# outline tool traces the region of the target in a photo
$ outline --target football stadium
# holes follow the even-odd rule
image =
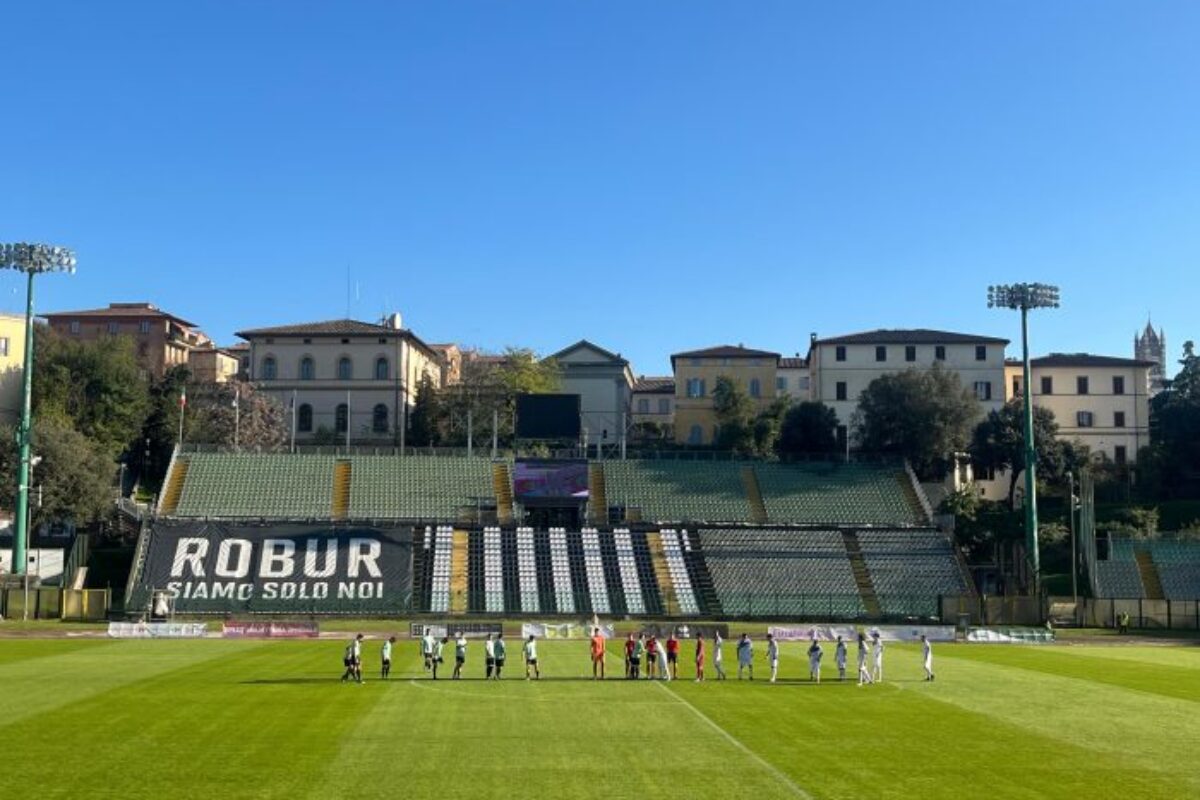
[[[502,459],[350,452],[259,454],[180,448],[173,459],[155,517],[142,528],[129,581],[126,619],[102,628],[67,624],[48,639],[37,626],[0,646],[0,672],[11,687],[0,707],[16,752],[5,782],[49,796],[181,796],[278,797],[723,796],[778,797],[1186,797],[1200,792],[1193,742],[1199,741],[1200,649],[1172,639],[1083,631],[1066,635],[1034,626],[985,626],[961,557],[933,522],[923,491],[903,463],[766,463],[670,460]],[[1103,561],[1104,581],[1139,580],[1133,549]]]

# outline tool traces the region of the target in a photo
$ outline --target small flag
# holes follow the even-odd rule
[[[181,409],[185,408],[187,403],[186,388],[185,386],[181,387],[181,391],[179,401],[179,405]]]

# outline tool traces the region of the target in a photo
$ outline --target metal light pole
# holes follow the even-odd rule
[[[61,272],[75,273],[76,257],[71,249],[51,245],[30,243],[0,244],[0,268],[17,270],[27,275],[27,300],[24,355],[22,415],[16,434],[19,457],[17,481],[17,494],[14,515],[13,573],[20,575],[26,572],[28,528],[32,417],[31,398],[32,393],[34,302],[34,276],[41,273]]]
[[[1038,283],[988,286],[988,307],[1013,309],[1021,311],[1023,369],[1025,478],[1025,521],[1028,558],[1035,593],[1040,593],[1040,557],[1038,545],[1038,527],[1036,485],[1036,444],[1034,440],[1031,377],[1028,336],[1028,311],[1038,308],[1058,308],[1060,304],[1059,287]]]

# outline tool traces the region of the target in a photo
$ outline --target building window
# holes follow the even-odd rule
[[[988,381],[978,381],[974,383],[975,394],[978,401],[990,401],[992,398],[992,384]]]
[[[1122,466],[1126,465],[1128,459],[1126,446],[1121,446],[1119,445],[1114,447],[1114,463],[1119,466]]]
[[[1077,376],[1077,395],[1089,395],[1089,380],[1087,376]]]
[[[378,357],[375,362],[374,374],[376,380],[388,380],[390,372],[388,359],[382,357]]]
[[[885,362],[887,359],[887,346],[876,346],[875,351],[875,362]]]
[[[1116,411],[1114,414],[1114,427],[1118,428],[1122,428],[1126,427],[1126,415],[1124,411]]]
[[[1125,383],[1124,376],[1118,376],[1113,376],[1112,380],[1113,394],[1116,395],[1125,395]]]
[[[0,356],[8,356],[10,347],[10,341],[9,337],[0,337]]]
[[[670,400],[666,398],[660,398],[658,404],[658,409],[659,413],[665,415],[670,413]]]
[[[783,394],[787,392],[787,377],[777,377],[776,385],[777,393]]]
[[[987,349],[985,345],[977,345],[975,348],[975,361],[987,361]]]
[[[343,433],[347,432],[349,424],[349,410],[347,404],[343,403],[337,405],[335,413],[335,431],[339,433]]]
[[[372,430],[376,433],[386,433],[388,429],[388,407],[384,404],[376,404],[373,409],[372,416]]]
[[[841,401],[847,400],[847,395],[848,395],[846,382],[840,381],[836,383],[835,390],[835,394],[836,400]]]
[[[297,412],[297,430],[301,432],[311,432],[313,428],[313,410],[310,404],[305,403],[300,405]]]
[[[842,362],[846,361],[846,347],[841,345],[835,347],[835,361]]]
[[[119,323],[111,321],[107,325],[107,330],[108,334],[112,335],[116,335],[119,331]]]
[[[347,381],[353,379],[353,366],[352,361],[349,357],[343,356],[338,360],[337,372],[339,380]]]
[[[275,380],[277,377],[277,364],[276,359],[272,356],[268,356],[263,359],[262,366],[262,380]]]
[[[1014,397],[1021,396],[1021,379],[1015,376],[1012,381],[1012,393]]]
[[[1041,385],[1041,395],[1053,395],[1053,380],[1052,376],[1043,376],[1040,381]]]
[[[749,393],[752,398],[757,398],[761,397],[761,381],[757,378],[750,379],[749,388]]]
[[[905,361],[910,363],[916,361],[916,346],[912,345],[907,345],[905,348]]]
[[[80,333],[80,322],[77,320],[72,320],[69,324],[69,333],[77,335]]]
[[[946,349],[944,345],[936,345],[935,348],[935,361],[946,361]]]
[[[301,359],[300,363],[299,376],[301,380],[313,380],[315,377],[315,361],[310,357],[306,356]]]
[[[1094,414],[1090,411],[1079,411],[1077,414],[1077,426],[1081,428],[1091,428],[1094,424]]]
[[[690,398],[700,398],[705,396],[705,383],[704,379],[696,378],[689,378],[686,383],[686,396]]]
[[[703,434],[702,427],[697,424],[693,424],[689,430],[688,443],[690,445],[699,445],[703,443]]]
[[[144,320],[139,322],[139,333],[143,335],[149,334],[151,329],[151,324],[149,320]]]
[[[649,405],[649,400],[645,398],[638,399],[637,409],[638,407],[638,413],[645,414],[649,413],[650,403]]]

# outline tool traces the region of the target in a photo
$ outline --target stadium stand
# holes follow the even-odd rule
[[[1110,542],[1108,559],[1096,561],[1096,581],[1100,596],[1108,598],[1138,599],[1194,600],[1200,597],[1200,542],[1178,539],[1134,540],[1114,537]]]
[[[795,615],[860,617],[865,612],[840,533],[836,531],[793,531],[738,529],[705,529],[703,533],[705,559],[724,613],[742,616],[782,616]]]
[[[598,534],[595,529],[584,529],[581,536],[585,570],[591,603],[591,609],[594,613],[605,614],[612,613],[604,567],[602,562]]]
[[[495,500],[491,462],[485,459],[418,456],[399,458],[388,456],[358,456],[353,459],[353,478],[350,488],[350,517],[361,519],[433,520],[446,521],[460,519],[460,510],[478,508],[481,503],[494,504]]]
[[[687,532],[665,529],[660,532],[661,544],[667,569],[668,577],[676,603],[676,613],[683,615],[696,615],[700,613],[700,608],[693,590],[692,581],[685,558],[685,549],[690,551],[690,543],[687,537]]]
[[[451,557],[453,530],[450,526],[439,526],[433,530],[429,545],[433,552],[431,566],[429,610],[434,613],[445,613],[450,611],[451,591]]]
[[[541,608],[538,580],[538,572],[534,541],[534,532],[531,528],[523,527],[516,530],[516,547],[518,566],[519,598],[519,608],[524,613],[539,613]]]
[[[913,488],[907,474],[894,466],[866,464],[755,464],[754,469],[768,518],[773,523],[796,523],[866,525],[930,524],[928,518],[912,497]]]
[[[938,597],[942,595],[960,595],[968,592],[951,544],[944,534],[936,530],[905,529],[901,530],[859,530],[858,537],[863,556],[868,567],[882,612],[886,615],[931,617],[938,613]]]
[[[552,528],[549,532],[550,553],[552,561],[555,602],[555,609],[560,613],[566,614],[575,613],[577,609],[574,599],[575,595],[571,567],[571,557],[568,548],[565,530],[560,528]]]
[[[187,457],[187,469],[183,481],[174,515],[184,517],[271,518],[330,518],[333,512],[334,458],[325,456],[294,456],[285,454],[247,455],[218,453],[194,453]]]
[[[610,461],[604,463],[604,477],[608,503],[639,510],[641,520],[661,522],[712,521],[737,522],[749,521],[751,517],[750,507],[744,492],[739,463],[727,462],[650,461]]]
[[[642,590],[641,578],[634,552],[630,531],[619,529],[613,532],[613,539],[617,555],[619,571],[627,613],[641,615],[645,614],[647,609]]]

